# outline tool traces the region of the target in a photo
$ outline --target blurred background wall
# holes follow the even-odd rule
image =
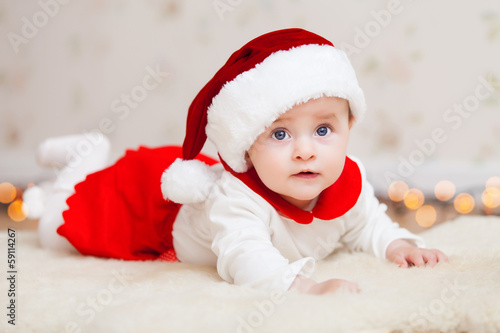
[[[101,132],[109,137],[113,146],[113,158],[117,158],[128,148],[182,143],[187,109],[193,97],[235,50],[254,37],[272,30],[290,27],[301,27],[322,35],[347,52],[356,70],[368,104],[367,117],[352,132],[350,153],[363,160],[377,192],[384,194],[396,180],[401,180],[410,188],[418,188],[426,195],[430,195],[439,181],[448,179],[455,188],[454,192],[467,191],[480,199],[488,179],[492,185],[500,174],[500,6],[497,0],[456,1],[448,0],[335,0],[153,0],[143,1],[121,0],[99,0],[79,1],[57,0],[24,1],[0,0],[0,182],[8,182],[20,187],[51,177],[52,171],[38,168],[34,155],[38,143],[47,137],[77,133]],[[213,148],[207,147],[205,152],[214,153]]]

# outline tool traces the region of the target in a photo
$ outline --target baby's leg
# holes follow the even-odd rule
[[[48,139],[40,144],[37,154],[37,160],[42,166],[51,167],[56,171],[57,177],[54,183],[54,188],[73,191],[76,184],[84,180],[88,174],[101,170],[106,166],[110,147],[109,141],[103,134],[94,133],[92,136],[76,135],[52,138]]]
[[[38,226],[38,230],[39,240],[42,247],[60,251],[74,251],[74,248],[67,239],[61,236],[56,232],[59,226],[63,224],[62,212],[68,208],[66,201],[67,199],[73,192],[53,190],[46,200],[43,214],[40,218]]]
[[[74,249],[67,239],[57,234],[57,228],[63,224],[62,212],[68,208],[66,202],[67,198],[74,193],[74,186],[85,179],[88,174],[101,170],[106,166],[110,147],[108,139],[101,134],[94,134],[92,140],[83,135],[79,135],[54,138],[46,140],[39,146],[38,155],[38,160],[40,164],[57,168],[57,177],[52,186],[45,201],[45,206],[39,221],[39,228],[38,226],[39,237],[42,247],[58,250],[70,250]]]

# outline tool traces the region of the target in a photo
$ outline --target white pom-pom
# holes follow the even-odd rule
[[[220,173],[212,167],[198,160],[187,160],[177,159],[163,174],[161,180],[161,189],[164,198],[182,204],[202,202],[205,201],[211,191],[214,184],[220,176]]]

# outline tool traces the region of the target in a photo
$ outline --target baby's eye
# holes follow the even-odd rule
[[[283,130],[275,130],[277,131],[273,132],[272,137],[277,140],[281,140],[280,141],[288,138],[289,136],[287,132]]]
[[[322,126],[320,127],[316,130],[316,134],[319,136],[324,136],[328,135],[331,131],[332,130],[328,127],[326,126]]]

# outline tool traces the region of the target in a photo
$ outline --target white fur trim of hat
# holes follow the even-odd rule
[[[329,45],[309,44],[273,53],[253,68],[238,75],[234,80],[227,82],[214,98],[208,110],[206,131],[208,139],[213,142],[223,160],[236,172],[244,172],[248,169],[245,154],[259,135],[281,115],[296,105],[322,96],[343,98],[349,101],[350,110],[357,123],[362,119],[366,109],[364,95],[358,83],[354,70],[345,53],[341,50]]]

